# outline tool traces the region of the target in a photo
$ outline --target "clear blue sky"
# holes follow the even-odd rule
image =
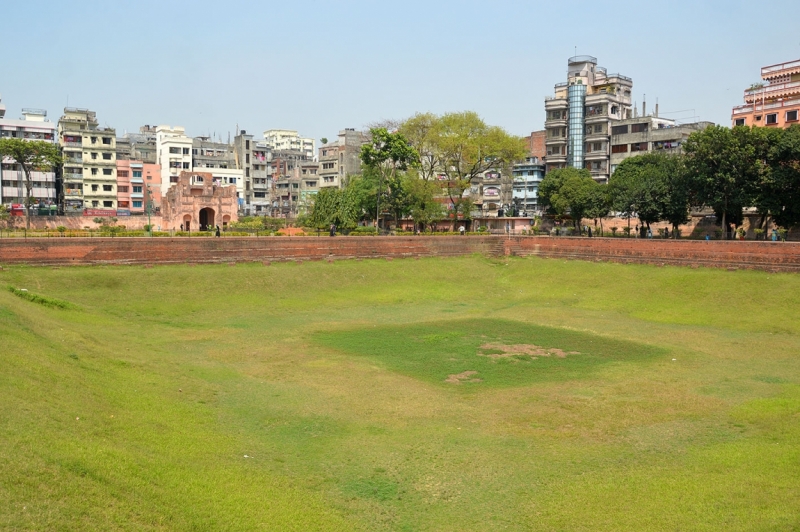
[[[0,93],[12,119],[25,107],[45,108],[55,122],[66,105],[95,109],[102,124],[133,132],[142,124],[184,125],[190,135],[215,133],[225,140],[237,125],[258,136],[266,128],[296,129],[312,138],[333,137],[344,127],[362,127],[382,119],[407,117],[418,111],[441,112],[475,110],[487,121],[520,136],[544,127],[543,99],[565,75],[567,59],[575,53],[593,55],[610,71],[633,77],[636,102],[646,93],[649,110],[658,98],[662,115],[729,123],[731,107],[742,103],[742,90],[758,79],[761,66],[800,58],[800,35],[796,32],[800,1],[558,1],[349,1],[170,1],[27,1],[0,2],[2,45],[0,49]]]

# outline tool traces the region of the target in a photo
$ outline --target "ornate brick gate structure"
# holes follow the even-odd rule
[[[181,172],[177,183],[170,187],[162,204],[163,230],[201,231],[212,230],[217,226],[224,227],[230,223],[238,220],[238,200],[235,186],[221,186],[214,182],[212,174],[204,172]]]

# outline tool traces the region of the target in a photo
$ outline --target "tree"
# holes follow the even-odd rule
[[[721,222],[724,238],[727,238],[728,224],[732,222],[737,224],[741,221],[743,208],[752,202],[752,192],[765,168],[763,161],[759,160],[753,134],[750,128],[742,126],[731,129],[720,126],[710,126],[704,130],[692,133],[683,146],[686,159],[687,175],[695,192],[696,202],[701,206],[710,206]]]
[[[688,222],[691,191],[690,183],[686,180],[686,173],[682,157],[658,153],[649,153],[626,159],[619,165],[609,181],[609,192],[612,208],[628,216],[638,216],[644,228],[662,220],[668,220],[673,226],[673,232],[677,233],[677,226]]]
[[[800,224],[800,126],[794,125],[787,129],[760,128],[757,132],[757,150],[766,162],[767,168],[763,173],[753,194],[753,204],[762,216],[760,227],[763,228],[767,218],[771,217],[777,225],[787,229]]]
[[[601,236],[603,233],[603,228],[602,219],[608,215],[611,209],[608,191],[608,185],[599,185],[591,191],[588,207],[585,213],[587,217],[600,220],[600,228]]]
[[[420,125],[421,130],[428,128],[425,136],[426,148],[432,155],[431,164],[435,161],[438,169],[447,179],[446,195],[448,196],[454,223],[456,223],[460,214],[466,220],[470,216],[472,205],[470,195],[464,193],[470,189],[471,183],[486,171],[492,169],[499,169],[505,174],[510,175],[513,162],[522,158],[526,151],[522,138],[510,135],[500,127],[488,126],[475,112],[446,113],[434,121],[430,117],[423,119],[419,117],[419,122],[432,121],[429,125]]]
[[[370,130],[371,136],[371,141],[361,147],[361,159],[364,166],[378,176],[378,188],[375,224],[378,231],[380,215],[381,196],[385,194],[390,198],[397,199],[389,208],[396,208],[401,201],[394,197],[401,194],[398,172],[403,171],[418,163],[418,155],[415,149],[409,145],[402,133],[390,133],[384,128],[374,128]],[[388,184],[389,190],[384,189]]]
[[[347,189],[340,189],[333,187],[327,187],[322,189],[315,195],[311,211],[306,222],[316,228],[326,228],[333,224],[342,229],[347,230],[357,227],[358,215],[356,205]]]
[[[441,202],[436,200],[441,196],[441,188],[438,182],[429,180],[422,179],[412,174],[406,175],[409,205],[409,213],[416,226],[421,226],[423,231],[433,223],[445,217],[445,209]]]
[[[57,146],[51,143],[43,141],[28,141],[16,138],[1,138],[0,143],[0,160],[7,158],[14,160],[22,169],[25,176],[26,194],[25,206],[26,210],[26,228],[30,230],[30,210],[35,200],[32,196],[33,183],[31,174],[35,171],[49,171],[61,161]]]
[[[437,147],[436,139],[439,133],[439,118],[431,113],[418,113],[400,124],[399,130],[405,137],[411,146],[415,148],[419,156],[419,177],[424,180],[432,180],[441,167],[441,154]]]
[[[569,215],[572,219],[575,227],[580,229],[580,222],[599,199],[598,183],[593,180],[590,173],[587,169],[568,168],[555,169],[548,173],[539,185],[539,198],[543,206],[552,214],[559,216]]]

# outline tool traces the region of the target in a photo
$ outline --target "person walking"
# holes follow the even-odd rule
[[[330,232],[330,237],[334,237],[335,236],[336,228],[335,224],[331,223],[330,226],[329,230]]]
[[[587,229],[588,237],[591,238],[592,238],[592,231],[591,227],[588,227]]]
[[[220,229],[219,225],[216,225],[216,228],[215,235],[218,239],[221,235],[220,233]]]
[[[460,235],[463,236],[465,235],[465,227],[462,223],[459,228]]]
[[[648,239],[652,239],[652,232],[650,228],[648,228],[647,231],[647,237]]]

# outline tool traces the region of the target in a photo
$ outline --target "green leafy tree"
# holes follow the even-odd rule
[[[471,183],[489,169],[499,169],[506,175],[511,175],[511,168],[514,162],[522,158],[527,151],[521,138],[509,134],[498,126],[489,126],[474,112],[447,113],[440,117],[430,133],[430,149],[437,153],[439,170],[447,179],[446,193],[451,207],[451,214],[456,224],[459,216],[469,219],[473,204],[470,195],[465,193],[470,189]]]
[[[608,191],[608,185],[599,185],[591,191],[591,195],[588,207],[585,214],[588,218],[599,219],[601,236],[603,233],[603,226],[602,219],[610,214],[611,206]]]
[[[322,188],[315,196],[311,210],[306,222],[312,227],[320,229],[329,227],[332,223],[342,230],[349,230],[357,226],[358,214],[356,206],[347,189],[340,189],[333,187]]]
[[[441,154],[437,144],[440,127],[440,118],[432,113],[418,113],[400,124],[399,130],[405,137],[411,146],[416,149],[419,157],[418,169],[420,178],[427,181],[434,179],[441,168]]]
[[[759,157],[753,132],[749,127],[736,127],[732,129],[719,126],[710,126],[704,130],[692,133],[683,146],[686,159],[687,170],[696,201],[701,206],[710,206],[714,211],[723,226],[723,238],[727,238],[729,223],[737,224],[741,222],[743,208],[753,202],[752,193],[765,168],[765,164]]]
[[[428,228],[431,224],[444,218],[445,216],[445,210],[443,205],[439,199],[441,196],[441,186],[435,181],[422,179],[412,174],[406,176],[410,215],[416,226],[421,226],[423,231]]]
[[[590,173],[587,169],[565,168],[553,170],[548,173],[539,185],[539,200],[549,213],[561,217],[568,215],[572,218],[575,227],[580,229],[580,223],[590,210],[601,194],[598,190],[599,184],[593,180]]]
[[[35,200],[32,196],[33,183],[32,178],[32,172],[37,171],[45,172],[60,164],[61,160],[57,146],[51,143],[43,141],[31,141],[15,138],[1,138],[0,143],[0,159],[8,158],[16,162],[22,169],[25,177],[26,195],[25,205],[26,209],[26,228],[30,229],[30,210]]]
[[[677,235],[677,226],[688,222],[691,193],[691,185],[688,180],[682,157],[659,153],[650,153],[626,159],[619,165],[609,181],[609,195],[612,208],[628,216],[637,216],[643,225],[649,228],[651,224],[665,219],[673,225],[673,230]]]
[[[757,137],[757,150],[762,154],[768,168],[762,174],[753,194],[753,204],[762,216],[760,227],[765,228],[765,221],[771,217],[776,224],[785,228],[790,228],[800,224],[800,126],[794,125],[787,129],[758,128],[754,133]]]
[[[417,152],[408,142],[401,132],[391,133],[384,128],[374,128],[370,130],[371,136],[371,141],[361,147],[361,158],[363,166],[378,177],[375,225],[377,230],[379,224],[382,198],[386,196],[389,208],[395,211],[396,216],[400,214],[402,210],[403,200],[402,181],[400,173],[417,164],[419,159]]]

